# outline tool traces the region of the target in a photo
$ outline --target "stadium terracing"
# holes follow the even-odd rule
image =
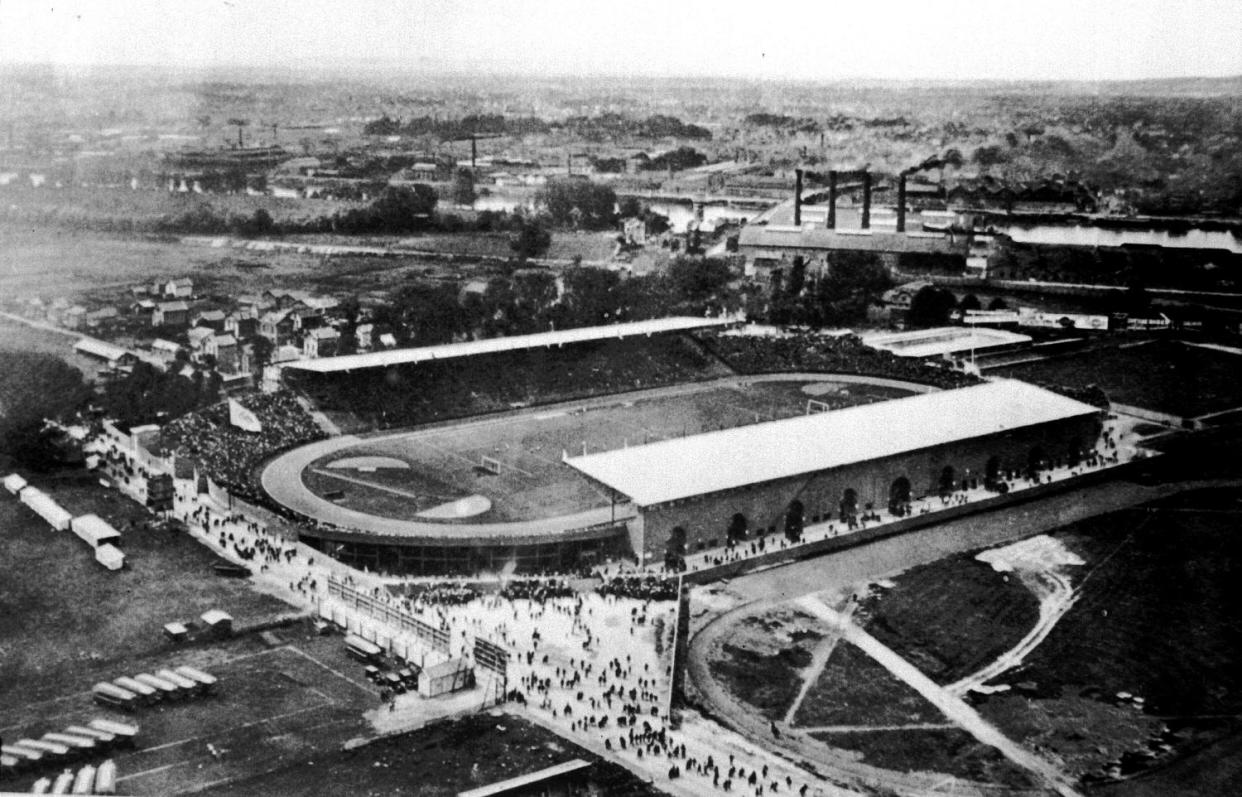
[[[617,394],[636,389],[627,370],[616,376],[581,363],[611,363],[619,351],[633,362],[655,362],[661,379],[643,378],[641,388],[684,394],[686,382],[719,379],[722,371],[734,380],[779,379],[781,375],[741,376],[697,351],[688,333],[737,324],[732,318],[670,318],[658,320],[315,360],[284,365],[284,376],[297,388],[375,409],[377,393],[402,402],[403,414],[371,428],[393,427],[390,434],[358,438],[348,435],[295,449],[267,464],[260,479],[267,494],[288,509],[316,522],[302,532],[303,541],[351,564],[381,571],[427,575],[573,570],[609,559],[636,558],[648,562],[675,554],[716,548],[741,538],[836,519],[874,505],[896,511],[913,499],[1016,473],[1078,460],[1094,448],[1101,424],[1099,410],[1027,384],[1007,381],[943,391],[919,384],[922,395],[810,416],[710,431],[573,458],[558,447],[542,456],[519,431],[505,431],[531,420],[552,425],[566,423],[577,411],[564,401],[583,399],[628,407],[632,400]],[[472,481],[482,493],[506,478],[527,482],[530,490],[595,491],[595,502],[561,503],[553,514],[504,517],[489,509],[488,495],[463,493],[450,471],[487,470],[489,461],[497,462],[496,475]],[[352,461],[384,467],[380,454],[399,461],[389,474],[336,471]],[[415,510],[381,514],[352,498],[359,488],[386,506],[412,506]],[[470,440],[470,454],[439,448],[435,434]],[[514,455],[541,461],[523,467],[499,462]],[[554,386],[540,380],[542,362],[556,373]],[[510,400],[533,387],[540,388],[530,402]],[[392,441],[414,449],[378,450]],[[558,402],[554,410],[535,406]]]

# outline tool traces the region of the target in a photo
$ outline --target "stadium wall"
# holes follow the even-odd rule
[[[640,508],[637,519],[631,522],[630,537],[634,552],[647,563],[663,561],[677,528],[684,530],[685,551],[691,553],[723,547],[737,513],[746,520],[747,540],[766,534],[784,533],[787,514],[793,501],[803,502],[803,525],[840,519],[839,508],[847,489],[855,490],[858,513],[863,514],[870,503],[878,513],[887,511],[893,482],[903,476],[909,481],[912,499],[939,495],[943,470],[951,466],[957,488],[966,477],[982,483],[992,458],[1000,472],[1025,472],[1033,456],[1041,453],[1045,462],[1066,462],[1074,449],[1090,452],[1098,438],[1102,422],[1099,416],[1084,416],[1018,429],[1001,434],[965,439],[949,444],[791,478],[755,484],[729,492]]]

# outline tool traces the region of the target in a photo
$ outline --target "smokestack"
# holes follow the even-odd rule
[[[829,171],[829,197],[828,212],[826,226],[829,229],[835,229],[836,213],[837,191],[837,175],[836,171]]]
[[[472,134],[470,139],[471,143],[471,166],[472,170],[476,168],[477,154],[477,138]]]
[[[803,187],[803,171],[800,169],[795,169],[795,176],[794,218],[794,226],[801,226],[801,208],[802,200],[801,196]]]
[[[906,174],[900,174],[898,178],[897,194],[896,227],[896,231],[900,233],[905,231],[906,195]]]
[[[863,203],[861,221],[861,229],[870,229],[871,186],[871,176],[869,171],[863,171]]]

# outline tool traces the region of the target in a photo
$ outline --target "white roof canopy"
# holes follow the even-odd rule
[[[656,334],[735,324],[738,319],[729,317],[718,318],[672,317],[667,318],[508,337],[344,356],[297,362],[282,366],[299,370],[327,373],[487,354],[531,348],[556,346],[603,339]]]
[[[643,507],[819,471],[1025,427],[1098,413],[1098,408],[1016,380],[999,380],[975,386],[931,393],[653,443],[567,459],[569,465]]]

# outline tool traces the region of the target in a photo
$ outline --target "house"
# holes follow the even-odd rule
[[[259,327],[259,322],[258,318],[243,311],[238,311],[227,315],[224,320],[223,329],[226,333],[232,334],[239,339],[247,339],[256,335]]]
[[[198,357],[207,352],[206,349],[207,340],[215,334],[215,331],[208,327],[193,327],[187,332],[187,336],[189,348],[192,357]]]
[[[371,349],[374,324],[367,323],[358,325],[355,330],[355,338],[357,350],[364,351]]]
[[[299,303],[289,309],[288,312],[293,321],[295,330],[313,329],[323,325],[324,321],[324,311],[319,308]]]
[[[137,355],[120,347],[98,340],[90,338],[83,338],[74,345],[74,350],[80,354],[95,360],[101,361],[111,368],[130,366],[137,362]]]
[[[263,294],[264,300],[269,301],[271,306],[279,310],[289,309],[300,303],[304,305],[314,296],[307,291],[284,289],[270,289]]]
[[[236,298],[239,313],[250,317],[257,318],[266,310],[274,306],[274,302],[265,295],[244,294]]]
[[[105,306],[88,312],[85,317],[86,326],[94,328],[105,322],[119,317],[119,312],[115,306]]]
[[[301,359],[301,350],[294,346],[286,344],[275,348],[271,355],[270,360],[272,364],[294,361]]]
[[[180,345],[172,341],[156,338],[151,345],[151,350],[154,357],[166,365],[176,360],[177,354],[182,348]]]
[[[59,323],[63,326],[69,329],[77,329],[82,328],[85,324],[87,313],[86,308],[80,305],[75,305],[62,311],[60,315]]]
[[[382,333],[379,338],[380,344],[385,348],[391,349],[396,348],[397,344],[395,337],[392,333]]]
[[[340,335],[334,328],[325,326],[308,330],[303,338],[303,353],[306,358],[328,357],[335,356],[339,348]]]
[[[232,334],[218,334],[208,337],[204,344],[204,353],[215,358],[216,366],[220,371],[232,373],[239,370],[240,360],[240,348],[237,340]]]
[[[200,310],[191,317],[191,325],[197,327],[207,327],[219,332],[224,330],[226,314],[222,311],[217,309],[211,310]]]
[[[189,307],[184,301],[175,301],[173,302],[162,302],[157,304],[152,314],[152,326],[187,326],[189,318]]]
[[[155,311],[157,304],[154,300],[145,298],[134,302],[130,307],[130,312],[135,315],[145,320],[149,320]]]
[[[646,244],[646,226],[644,221],[639,218],[628,218],[623,221],[623,234],[627,243],[637,245],[642,245]]]
[[[193,295],[193,281],[188,278],[172,279],[163,284],[157,292],[167,298],[176,299],[191,298]]]
[[[267,339],[276,347],[286,344],[291,340],[296,330],[295,321],[288,310],[271,310],[260,317],[258,334]]]

